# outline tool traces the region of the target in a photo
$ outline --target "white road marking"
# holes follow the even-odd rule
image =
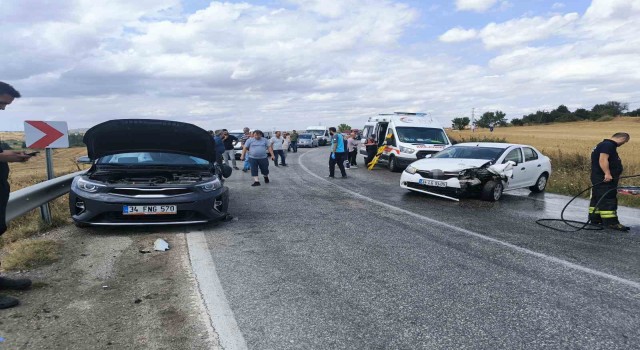
[[[311,152],[308,152],[300,156],[299,163],[302,169],[312,176],[327,183],[340,188],[342,192],[347,192],[355,196],[371,203],[379,205],[391,210],[415,217],[424,221],[434,224],[487,241],[510,248],[516,251],[567,267],[576,270],[607,279],[638,289],[640,289],[640,283],[583,266],[562,259],[537,252],[494,238],[466,229],[430,218],[389,204],[373,199],[341,186],[318,175],[309,170],[302,162],[303,158]]]
[[[226,298],[215,268],[215,264],[210,253],[204,232],[200,231],[186,232],[188,250],[192,268],[199,286],[201,296],[204,301],[211,323],[216,332],[218,333],[220,344],[225,350],[242,350],[247,349],[246,342],[238,326],[233,313]]]

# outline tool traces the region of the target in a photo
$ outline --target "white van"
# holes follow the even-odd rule
[[[396,112],[392,114],[382,114],[369,118],[362,131],[362,140],[359,153],[367,156],[366,140],[371,137],[376,141],[378,148],[387,142],[384,152],[380,157],[379,162],[385,163],[391,171],[400,171],[416,160],[424,158],[428,155],[436,153],[450,146],[451,142],[447,136],[445,130],[438,122],[434,121],[424,113]]]
[[[318,139],[318,146],[322,146],[330,144],[331,140],[331,138],[328,127],[324,126],[309,126],[311,127],[307,127],[306,132],[311,134]]]

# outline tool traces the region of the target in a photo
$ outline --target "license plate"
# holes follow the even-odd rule
[[[138,206],[124,205],[123,208],[123,215],[170,215],[177,214],[177,205],[156,205]]]
[[[428,179],[419,179],[419,184],[423,185],[439,187],[447,187],[447,185],[446,181],[440,181]]]

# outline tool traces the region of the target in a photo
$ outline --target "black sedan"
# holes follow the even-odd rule
[[[229,201],[229,190],[224,185],[224,178],[230,175],[230,168],[223,169],[215,165],[214,142],[208,132],[192,124],[171,121],[155,120],[124,119],[105,122],[88,130],[84,137],[89,157],[93,164],[86,174],[76,177],[72,184],[69,197],[71,215],[77,226],[102,225],[158,225],[203,223],[226,218]]]

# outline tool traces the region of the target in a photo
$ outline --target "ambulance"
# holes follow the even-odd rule
[[[450,146],[451,142],[442,126],[424,113],[395,112],[391,114],[381,114],[370,118],[363,128],[361,136],[362,140],[359,149],[360,154],[367,156],[366,145],[368,138],[373,138],[378,147],[385,146],[382,154],[379,159],[379,164],[385,165],[393,172],[401,171],[414,161],[425,158],[429,155],[434,154]]]

